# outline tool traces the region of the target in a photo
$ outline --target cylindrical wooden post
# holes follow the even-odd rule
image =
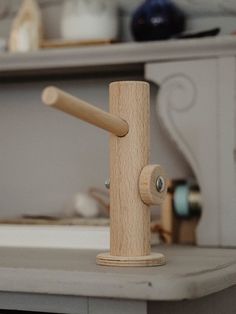
[[[110,254],[116,256],[142,256],[150,254],[150,213],[146,205],[142,201],[140,197],[138,184],[141,171],[149,163],[149,113],[150,109],[149,100],[149,84],[144,82],[115,82],[110,85],[110,113],[114,114],[124,119],[129,124],[129,132],[124,138],[119,138],[111,134],[110,137],[110,232]]]
[[[149,83],[138,81],[122,81],[110,83],[110,113],[118,116],[126,121],[129,126],[129,132],[124,137],[120,137],[110,134],[110,252],[107,254],[99,254],[97,257],[98,264],[114,266],[149,266],[160,265],[166,262],[163,255],[158,253],[150,254],[150,212],[148,206],[141,200],[139,185],[140,175],[144,167],[148,165],[149,161],[150,139],[150,125],[149,121],[150,111],[150,99]]]

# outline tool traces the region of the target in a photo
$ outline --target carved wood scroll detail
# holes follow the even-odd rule
[[[162,81],[158,97],[158,103],[161,103],[161,106],[156,106],[157,114],[161,119],[159,120],[166,123],[162,123],[163,127],[166,128],[170,136],[177,146],[180,152],[185,152],[185,156],[188,161],[192,167],[195,174],[199,173],[199,167],[198,162],[191,147],[185,139],[183,135],[178,127],[174,118],[174,113],[179,113],[183,112],[187,113],[196,103],[197,92],[197,88],[193,80],[185,74],[180,73],[168,76]]]

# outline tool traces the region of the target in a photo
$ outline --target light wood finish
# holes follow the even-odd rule
[[[42,19],[40,9],[37,3],[37,1],[33,0],[24,0],[15,19],[14,19],[10,36],[9,43],[9,52],[18,52],[34,51],[39,49],[41,43],[42,37]]]
[[[163,234],[164,239],[166,244],[170,244],[174,243],[175,235],[175,220],[173,209],[173,193],[169,191],[166,196],[165,200],[164,201],[161,205],[161,223],[163,230],[167,231],[167,232]],[[172,181],[168,179],[167,184],[167,186],[168,190],[172,190],[174,186]]]
[[[81,119],[82,120],[108,131],[116,135],[121,137],[127,134],[129,130],[129,127],[127,123],[119,117],[115,115],[102,110],[84,101],[72,96],[69,94],[55,87],[49,87],[44,90],[42,97],[42,100],[46,105],[54,107],[62,111]]]
[[[154,254],[150,253],[150,212],[147,205],[141,200],[139,189],[139,179],[142,169],[149,163],[150,136],[149,132],[150,100],[149,84],[145,82],[117,82],[110,84],[110,112],[121,117],[126,120],[129,125],[129,133],[122,139],[110,134],[110,253],[104,253],[97,256],[97,264],[111,266],[156,266],[165,264],[165,257],[161,254]]]
[[[192,245],[196,245],[196,232],[197,226],[199,222],[199,218],[195,217],[192,218],[187,220],[183,220],[179,221],[178,235],[178,239],[177,240],[179,244]]]
[[[166,197],[161,206],[161,224],[164,231],[167,231],[163,235],[165,243],[169,244],[178,243],[176,244],[195,245],[196,243],[196,232],[199,221],[199,217],[191,217],[186,219],[176,216],[173,206],[173,193],[175,186],[179,184],[180,181],[176,180],[172,181],[168,179],[167,184],[168,192]]]
[[[143,168],[139,180],[139,189],[142,201],[146,204],[149,205],[161,205],[164,200],[166,196],[167,188],[166,184],[165,186],[164,186],[162,191],[158,191],[156,185],[158,176],[159,177],[163,177],[165,183],[166,181],[166,175],[164,171],[161,167],[160,165],[148,165]]]
[[[132,267],[139,267],[156,266],[160,266],[166,264],[166,260],[163,254],[159,253],[152,253],[147,256],[136,256],[131,257],[117,256],[113,256],[108,253],[103,253],[105,254],[101,254],[97,255],[97,262],[99,265],[108,266],[114,266],[127,267],[125,266]]]
[[[139,178],[142,171],[149,161],[150,121],[150,92],[148,83],[139,81],[123,81],[110,84],[110,113],[105,112],[54,87],[49,87],[44,90],[42,97],[44,103],[72,115],[106,130],[110,132],[110,247],[110,253],[101,254],[97,256],[96,262],[101,265],[119,266],[146,266],[163,265],[165,261],[163,254],[150,254],[150,242],[151,238],[150,225],[150,213],[147,206],[142,200],[140,196],[139,185]],[[153,174],[165,174],[157,167]]]
[[[82,41],[74,40],[64,40],[60,39],[56,40],[56,39],[54,40],[43,40],[41,43],[41,48],[48,49],[62,48],[79,47],[86,46],[101,45],[105,45],[110,44],[113,42],[110,40],[80,40]]]
[[[150,108],[149,99],[149,84],[145,82],[121,82],[110,83],[110,112],[121,117],[126,120],[129,125],[129,132],[124,138],[119,138],[113,135],[110,136],[110,217],[111,234],[110,243],[111,249],[110,254],[116,256],[144,256],[150,254],[150,213],[146,205],[141,200],[138,187],[139,177],[142,170],[149,162],[149,112]]]

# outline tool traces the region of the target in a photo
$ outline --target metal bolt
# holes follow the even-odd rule
[[[164,192],[165,188],[165,181],[163,177],[162,176],[158,176],[156,182],[156,188],[159,193],[160,193]]]
[[[105,187],[108,189],[110,189],[110,179],[107,179],[105,182]]]

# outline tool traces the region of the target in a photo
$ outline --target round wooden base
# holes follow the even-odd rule
[[[164,255],[160,253],[152,253],[149,255],[145,256],[133,257],[113,256],[108,253],[102,253],[98,255],[97,254],[96,261],[98,265],[109,266],[131,267],[141,267],[156,266],[160,266],[166,264],[166,260]]]

